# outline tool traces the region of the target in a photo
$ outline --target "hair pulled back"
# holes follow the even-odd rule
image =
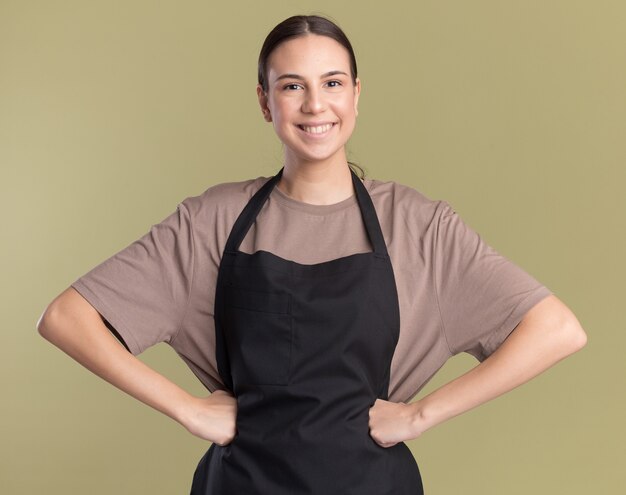
[[[258,81],[264,92],[268,92],[267,71],[268,59],[273,50],[285,41],[310,34],[326,36],[336,41],[347,49],[350,60],[350,69],[352,82],[355,86],[358,73],[356,59],[351,43],[341,28],[334,22],[327,18],[317,15],[294,15],[284,20],[275,26],[267,36],[262,46],[258,60]],[[365,178],[365,172],[360,166],[352,162],[348,161],[349,166],[359,168],[361,178]]]

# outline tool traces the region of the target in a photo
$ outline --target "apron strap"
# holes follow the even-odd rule
[[[236,253],[241,243],[274,187],[282,175],[284,165],[276,175],[270,178],[252,197],[238,217],[229,235],[224,251],[226,253]],[[381,228],[371,198],[364,185],[351,168],[350,170],[357,199],[370,241],[374,249],[375,254],[382,257],[387,257],[388,255]]]

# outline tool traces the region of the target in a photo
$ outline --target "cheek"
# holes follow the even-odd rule
[[[355,101],[352,100],[348,101],[342,102],[341,107],[341,112],[344,117],[345,120],[349,120],[354,119],[356,115],[354,107],[354,102]]]
[[[292,125],[292,123],[296,117],[297,111],[293,107],[293,105],[283,104],[276,107],[274,112],[275,118],[276,123],[281,126],[285,126]]]

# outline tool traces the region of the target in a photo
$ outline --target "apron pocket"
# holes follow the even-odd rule
[[[291,295],[287,293],[257,291],[230,286],[226,290],[226,295],[224,309],[226,338],[232,373],[234,381],[242,385],[287,385],[289,380],[293,337],[292,331]]]

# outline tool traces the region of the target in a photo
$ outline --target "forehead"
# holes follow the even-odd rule
[[[268,77],[270,81],[284,73],[296,73],[304,76],[313,77],[332,70],[342,70],[350,74],[350,61],[348,51],[338,42],[326,36],[312,35],[307,35],[283,42],[274,49],[268,59]]]

